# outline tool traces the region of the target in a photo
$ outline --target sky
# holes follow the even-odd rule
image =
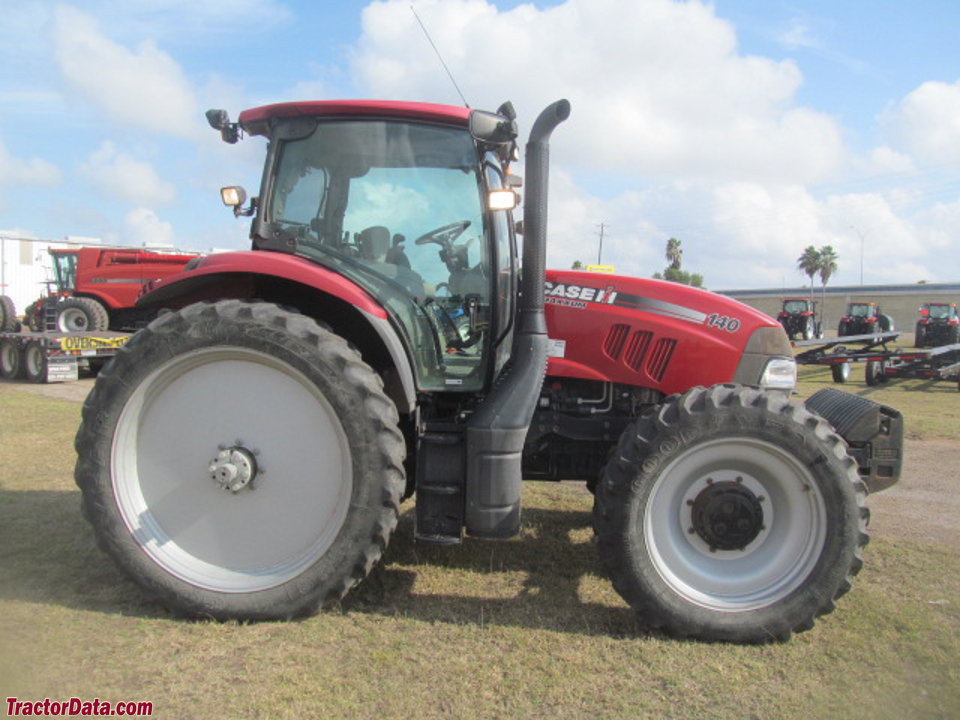
[[[708,289],[800,287],[808,282],[796,267],[804,247],[831,245],[840,257],[831,285],[960,281],[960,43],[960,4],[953,0],[713,0],[555,0],[524,3],[508,0],[232,0],[92,0],[65,2],[0,0],[0,234],[9,237],[96,237],[107,243],[202,250],[249,247],[249,220],[237,219],[219,203],[220,186],[238,184],[257,194],[265,145],[261,137],[226,146],[203,119],[206,108],[226,108],[234,118],[245,108],[293,99],[378,98],[463,104],[411,10],[413,6],[470,106],[492,110],[508,99],[516,106],[524,139],[540,109],[560,97],[572,101],[571,118],[552,135],[548,265],[567,268],[576,260],[614,265],[619,273],[649,277],[666,266],[665,245],[671,236],[682,241],[684,270],[701,274]]]

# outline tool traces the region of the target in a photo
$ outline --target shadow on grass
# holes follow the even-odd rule
[[[91,527],[82,517],[79,492],[48,490],[14,491],[0,487],[0,600],[50,604],[88,611],[144,617],[161,617],[169,615],[163,609],[144,600],[138,589],[120,573],[106,555],[97,548]]]
[[[414,543],[412,510],[404,513],[381,565],[341,603],[338,610],[459,625],[510,626],[614,637],[647,633],[634,614],[620,601],[601,572],[596,550],[589,538],[589,511],[525,509],[523,538],[507,541],[481,541],[469,539],[455,548]],[[96,547],[92,529],[81,515],[79,491],[16,491],[0,488],[0,601],[49,604],[84,611],[150,618],[175,618],[174,614],[145,598],[138,587],[117,569],[111,560]],[[602,599],[580,599],[584,579]],[[570,540],[571,533],[581,537],[580,541]]]
[[[413,542],[413,510],[405,512],[383,562],[360,587],[343,602],[343,610],[462,625],[534,628],[570,633],[616,637],[644,635],[650,632],[616,595],[602,571],[592,536],[590,512],[533,508],[524,510],[522,537],[508,541],[485,541],[468,538],[459,546],[435,546]]]

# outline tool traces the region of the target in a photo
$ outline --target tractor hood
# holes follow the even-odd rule
[[[551,348],[547,375],[606,381],[655,388],[667,394],[681,392],[692,386],[732,382],[759,385],[767,362],[773,357],[793,359],[790,343],[780,325],[769,316],[729,297],[672,282],[587,272],[547,270],[544,297]]]

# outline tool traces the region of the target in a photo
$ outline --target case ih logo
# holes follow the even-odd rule
[[[585,308],[588,302],[607,304],[613,304],[618,294],[611,285],[603,289],[562,283],[556,284],[545,281],[545,302],[572,307]]]
[[[741,319],[717,313],[709,313],[657,299],[628,294],[617,291],[611,286],[601,289],[571,284],[555,283],[545,281],[545,303],[580,309],[584,309],[591,303],[616,306],[655,314],[699,325],[703,325],[731,333],[737,332],[742,326]]]

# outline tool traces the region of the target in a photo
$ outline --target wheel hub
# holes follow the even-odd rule
[[[741,482],[731,481],[709,483],[693,500],[691,510],[692,529],[709,546],[710,550],[742,550],[755,540],[764,528],[764,513],[760,498]]]
[[[256,452],[243,447],[238,445],[221,449],[217,456],[212,460],[208,468],[210,476],[218,485],[221,489],[236,493],[247,487],[251,487],[258,474],[258,465],[255,458]]]

